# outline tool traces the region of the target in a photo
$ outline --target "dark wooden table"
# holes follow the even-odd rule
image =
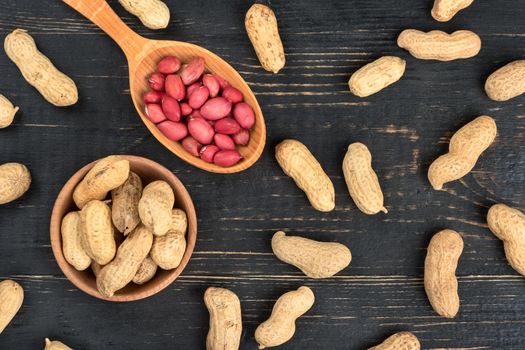
[[[24,79],[4,53],[0,53],[1,92],[22,108],[13,126],[0,131],[0,162],[15,161],[27,164],[35,178],[29,192],[20,200],[0,207],[0,279],[11,278],[24,285],[26,298],[20,313],[0,337],[0,349],[42,349],[44,337],[58,338],[78,349],[204,349],[209,317],[201,297],[210,285],[232,288],[242,300],[244,329],[241,349],[255,349],[254,330],[268,315],[276,298],[286,291],[308,284],[317,296],[315,306],[299,320],[295,338],[279,349],[366,349],[394,332],[406,330],[416,333],[425,349],[525,349],[525,280],[507,265],[501,243],[488,231],[485,218],[489,205],[500,201],[525,210],[525,96],[501,104],[488,100],[483,90],[484,79],[497,67],[525,56],[525,3],[521,0],[479,1],[448,23],[438,23],[430,17],[431,0],[338,0],[270,1],[278,17],[287,54],[287,66],[278,76],[262,71],[244,30],[244,14],[253,1],[229,0],[167,1],[172,11],[172,22],[166,31],[150,32],[114,1],[110,3],[132,28],[147,37],[188,41],[207,47],[229,61],[251,85],[264,111],[268,128],[268,144],[258,164],[243,173],[228,176],[209,174],[185,164],[162,147],[140,122],[129,97],[127,65],[118,47],[98,29],[58,0],[2,0],[0,4],[0,38],[16,28],[26,28],[35,38],[41,50],[78,83],[81,101],[72,108],[61,109],[48,105]],[[196,251],[183,275],[165,291],[144,301],[125,304],[104,303],[77,290],[61,273],[51,253],[48,228],[51,209],[62,184],[82,165],[109,154],[134,154],[148,157],[172,169],[186,185],[198,209],[199,229]],[[451,321],[437,316],[430,307],[423,288],[423,263],[429,238],[442,227],[460,231],[466,244],[458,269],[461,304],[460,315]],[[432,190],[425,176],[430,162],[445,151],[452,132],[481,113],[495,117],[500,132],[494,145],[486,151],[471,174],[438,192]],[[354,254],[351,266],[332,279],[308,280],[298,270],[277,260],[271,252],[270,237],[278,229],[320,240],[336,240],[348,245]],[[285,138],[298,138],[310,148],[334,182],[337,195],[337,209],[330,213],[315,212],[290,178],[285,176],[274,159],[274,146]],[[446,63],[416,60],[395,45],[398,33],[408,27],[445,30],[470,29],[482,36],[483,49],[476,58]],[[357,141],[367,143],[374,157],[374,166],[382,183],[388,215],[367,216],[358,211],[347,192],[340,166],[348,144]],[[407,58],[407,71],[401,82],[365,100],[348,93],[347,81],[351,73],[364,64],[387,53]]]

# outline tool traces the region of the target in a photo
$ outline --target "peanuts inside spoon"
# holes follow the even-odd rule
[[[193,44],[176,41],[164,41],[147,39],[132,31],[117,15],[105,0],[62,0],[95,24],[110,36],[122,49],[128,61],[130,81],[130,92],[135,107],[143,122],[156,139],[173,153],[188,163],[206,171],[218,173],[233,173],[242,171],[248,168],[258,160],[264,148],[266,140],[266,128],[263,114],[255,96],[247,84],[235,69],[217,55],[203,48]],[[225,79],[234,87],[241,91],[245,100],[254,110],[256,122],[254,127],[251,131],[248,145],[237,148],[243,157],[240,162],[230,167],[221,167],[217,165],[208,163],[199,158],[192,155],[183,148],[180,142],[174,142],[163,135],[153,122],[148,119],[145,114],[145,104],[143,100],[143,94],[150,90],[147,77],[156,70],[157,63],[163,58],[170,55],[177,56],[184,64],[197,56],[205,59],[207,71],[218,75]]]

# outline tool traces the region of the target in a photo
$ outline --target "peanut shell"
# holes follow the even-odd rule
[[[132,231],[140,222],[140,219],[138,211],[138,206],[142,193],[143,186],[142,181],[138,175],[130,171],[128,179],[120,186],[111,191],[112,197],[112,219],[114,224],[118,231],[126,235]]]
[[[147,28],[155,30],[167,28],[170,20],[170,11],[167,5],[163,1],[157,0],[119,0],[119,3],[130,13],[138,17]]]
[[[333,276],[345,268],[350,264],[352,258],[350,250],[342,244],[333,242],[320,242],[297,236],[294,237],[288,236],[282,231],[278,231],[274,235],[271,242],[272,249],[277,258],[300,269],[307,276],[311,278],[327,278]]]
[[[18,312],[22,305],[24,298],[24,291],[22,287],[17,283],[11,280],[5,280],[0,283],[0,334],[2,333]]]
[[[312,206],[317,210],[325,212],[332,211],[335,207],[335,192],[334,187],[330,179],[326,174],[319,163],[305,145],[296,140],[287,139],[281,142],[276,148],[276,158],[283,171],[294,180],[298,187],[305,192]]]
[[[153,240],[153,236],[150,230],[140,224],[135,230],[131,232],[118,249],[115,259],[101,269],[97,277],[97,288],[104,297],[110,298],[119,290],[123,288],[132,281],[141,265],[143,261],[147,256],[151,248]]]
[[[485,84],[485,91],[490,98],[495,101],[506,101],[521,95],[525,93],[525,60],[519,60],[510,63],[500,68],[490,75]]]
[[[279,34],[279,30],[277,20],[275,14],[271,8],[262,4],[253,4],[247,13],[245,20],[245,27],[250,40],[256,52],[258,58],[263,68],[269,72],[278,73],[285,65],[285,55],[283,45]]]
[[[97,200],[93,200],[86,204],[80,213],[81,241],[83,249],[89,257],[101,265],[105,265],[111,261],[114,257],[116,252],[116,244],[114,234],[114,229],[111,220],[111,210],[108,205],[103,202]]]
[[[406,61],[398,57],[392,56],[384,56],[370,63],[369,63],[353,73],[348,83],[350,91],[355,95],[359,97],[366,97],[376,93],[400,80],[404,74],[406,66]]]
[[[88,268],[91,264],[91,259],[84,250],[82,246],[82,240],[80,220],[80,212],[69,212],[62,220],[61,228],[62,248],[65,259],[71,265],[78,271],[82,271]]]
[[[173,191],[170,185],[164,181],[154,181],[146,186],[143,191],[138,207],[140,219],[144,225],[152,231],[155,236],[162,236],[166,234],[170,228],[172,223],[172,211],[175,200]]]
[[[431,12],[433,18],[438,21],[442,22],[446,22],[452,19],[459,11],[468,7],[475,1],[473,0],[435,0],[434,5]]]
[[[457,31],[451,34],[448,34],[442,31],[434,30],[427,33],[413,29],[407,29],[400,34],[397,41],[398,46],[409,51],[412,56],[419,59],[429,60],[450,61],[460,59],[464,59],[473,57],[477,55],[481,49],[481,40],[479,36],[471,31],[463,30]]]
[[[46,338],[45,341],[45,349],[43,350],[74,350],[61,342],[59,341],[52,341],[48,338]]]
[[[210,315],[209,330],[206,341],[206,350],[238,350],[240,346],[240,341],[242,333],[242,322],[240,301],[236,294],[227,289],[214,287],[209,287],[204,294],[204,301]]]
[[[459,311],[460,301],[458,293],[458,282],[455,274],[459,259],[463,250],[463,240],[457,232],[447,229],[441,231],[433,236],[428,247],[424,270],[424,285],[427,296],[434,310],[440,315],[447,318],[454,318]]]
[[[386,339],[383,343],[368,349],[369,350],[420,350],[420,344],[418,338],[413,334],[409,332],[400,332],[394,334]]]
[[[129,161],[119,156],[109,156],[98,161],[86,175],[82,181],[78,184],[73,193],[73,198],[77,206],[81,209],[88,202],[92,200],[104,200],[107,196],[108,192],[120,186],[128,179],[130,170]]]
[[[449,144],[449,152],[439,157],[430,165],[428,173],[428,178],[432,186],[436,190],[441,190],[444,184],[461,178],[470,172],[474,167],[478,159],[485,150],[492,144],[496,137],[497,133],[497,127],[495,122],[491,117],[485,116],[480,116],[467,124],[457,131],[452,137]]]
[[[503,241],[504,245],[505,254],[510,265],[519,273],[525,276],[525,214],[518,210],[503,204],[496,204],[491,207],[487,215],[487,221],[489,228],[497,237]]]
[[[144,284],[148,282],[153,279],[157,271],[158,267],[156,263],[148,255],[142,262],[137,272],[133,278],[133,283],[140,285]]]
[[[296,320],[310,309],[313,305],[315,298],[311,289],[302,285],[299,289],[285,293],[277,300],[273,308],[270,318],[258,326],[255,332],[255,339],[259,345],[259,349],[263,349],[267,347],[273,347],[281,345],[290,340],[295,333],[296,326],[295,324]]]
[[[155,236],[152,248],[150,254],[154,262],[161,268],[165,270],[169,270],[177,268],[180,264],[186,250],[186,245],[187,245],[185,237],[187,229],[187,218],[185,212],[180,209],[173,209],[172,214],[172,223],[170,229],[166,235],[162,236]]]
[[[39,51],[33,38],[25,30],[17,29],[6,37],[4,44],[5,51],[9,58],[17,65],[26,81],[31,85],[36,88],[45,99],[52,104],[59,107],[69,106],[75,104],[78,100],[78,93],[77,88],[73,80],[58,70],[48,58]]]
[[[11,202],[21,197],[29,188],[31,184],[31,175],[28,169],[25,165],[18,163],[6,163],[1,165],[0,166],[0,205]]]
[[[370,152],[364,144],[360,143],[354,143],[349,146],[343,162],[343,172],[348,189],[351,196],[358,208],[364,213],[370,215],[376,214],[380,211],[388,214],[388,210],[384,207],[384,198],[377,176],[372,167],[372,157]]]
[[[19,109],[19,107],[15,107],[7,98],[0,94],[0,129],[5,128],[11,125],[14,119],[15,115]]]

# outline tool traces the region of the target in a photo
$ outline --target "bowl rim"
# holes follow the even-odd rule
[[[150,284],[151,281],[141,286],[149,286],[141,290],[123,294],[116,294],[112,297],[108,298],[99,293],[97,289],[89,286],[77,275],[86,271],[78,271],[66,261],[62,251],[61,224],[63,217],[60,213],[62,210],[62,203],[71,198],[74,189],[87,173],[101,158],[91,162],[78,170],[71,176],[61,189],[54,203],[51,216],[50,225],[50,239],[52,251],[56,261],[61,270],[70,282],[82,291],[91,296],[102,300],[114,302],[126,302],[135,301],[147,298],[156,294],[165,289],[177,279],[186,267],[193,253],[196,242],[197,234],[197,217],[195,208],[192,199],[184,185],[173,172],[162,165],[145,157],[130,155],[118,155],[132,162],[141,163],[159,172],[172,183],[176,185],[177,189],[172,187],[177,197],[182,197],[181,201],[185,203],[188,222],[188,229],[186,235],[186,250],[179,266],[175,269],[167,271],[168,275],[162,283]]]

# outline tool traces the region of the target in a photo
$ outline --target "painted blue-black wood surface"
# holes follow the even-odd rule
[[[257,349],[253,336],[256,326],[267,318],[278,296],[301,285],[311,286],[317,298],[314,307],[298,321],[296,336],[280,349],[367,349],[396,331],[409,330],[418,336],[424,349],[525,349],[525,279],[507,265],[501,242],[488,230],[485,218],[489,206],[499,201],[525,210],[525,96],[501,104],[488,99],[483,90],[484,79],[495,69],[512,60],[525,58],[525,3],[521,0],[479,0],[448,23],[438,23],[430,17],[431,0],[334,0],[270,1],[279,19],[288,65],[276,76],[261,69],[244,30],[244,15],[252,0],[167,0],[173,19],[167,31],[151,32],[113,0],[110,4],[134,30],[150,38],[184,40],[207,47],[229,61],[251,85],[264,111],[268,129],[268,144],[258,164],[241,174],[215,175],[190,167],[163,148],[141,123],[130,100],[127,66],[122,52],[104,33],[58,0],[1,0],[0,5],[0,40],[16,27],[29,30],[43,52],[78,83],[80,103],[61,110],[50,105],[24,81],[15,65],[0,51],[0,92],[22,108],[12,126],[0,132],[0,163],[15,161],[27,164],[34,178],[30,191],[20,200],[0,207],[0,279],[12,278],[22,284],[27,295],[21,311],[0,337],[0,349],[42,349],[44,337],[58,338],[76,349],[204,349],[209,317],[201,297],[208,286],[224,286],[236,292],[242,301],[244,330],[241,349]],[[193,258],[180,278],[162,293],[143,301],[126,304],[105,303],[80,292],[64,277],[54,260],[49,243],[49,217],[57,193],[68,178],[82,165],[109,154],[133,154],[148,157],[168,167],[185,183],[194,200],[199,216],[198,240]],[[426,247],[432,235],[443,227],[460,231],[466,244],[457,270],[462,308],[455,320],[440,318],[430,307],[423,288],[423,266]],[[445,192],[433,192],[425,176],[430,162],[445,151],[452,132],[482,113],[494,117],[498,125],[498,139],[483,155],[473,171],[461,180],[447,185]],[[348,245],[353,253],[352,265],[332,279],[308,280],[296,269],[275,259],[269,241],[275,230]],[[335,184],[337,205],[332,213],[317,213],[291,179],[285,176],[274,159],[274,146],[285,138],[297,138],[307,145]],[[483,48],[475,58],[447,63],[415,60],[395,44],[398,33],[407,27],[445,30],[470,29],[482,36]],[[382,185],[389,214],[362,215],[349,197],[340,166],[349,142],[366,142],[374,157],[374,165]],[[407,72],[400,82],[369,98],[361,99],[350,94],[346,82],[354,70],[383,55],[399,55],[407,60]]]

